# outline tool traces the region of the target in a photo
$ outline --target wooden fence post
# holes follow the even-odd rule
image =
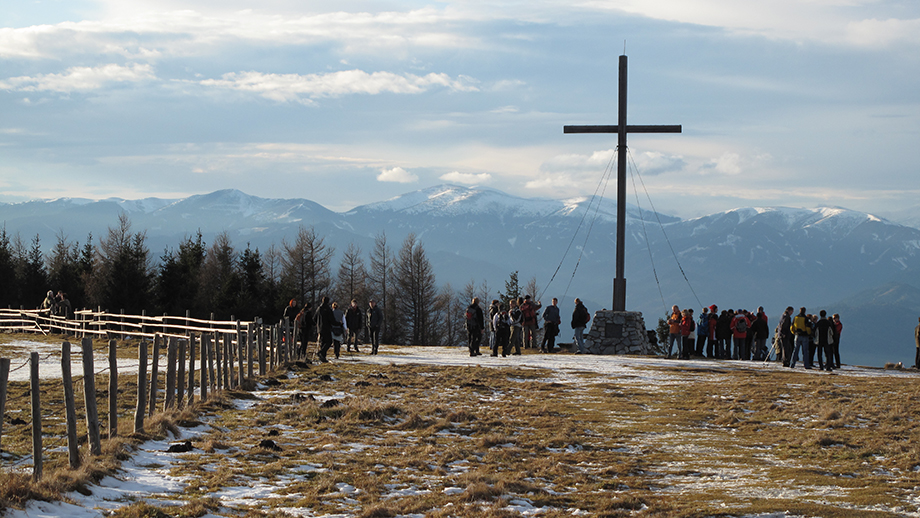
[[[177,364],[177,376],[176,374],[177,391],[176,400],[177,408],[182,408],[185,403],[185,387],[186,379],[185,375],[186,355],[186,351],[188,340],[179,338],[178,341]]]
[[[229,371],[231,365],[230,358],[232,349],[231,346],[231,339],[229,333],[223,333],[223,341],[222,345],[223,349],[223,374],[224,378],[223,383],[225,388],[229,389],[233,389],[232,378]]]
[[[137,395],[137,404],[134,419],[134,433],[143,433],[145,412],[147,408],[147,341],[143,339],[139,342],[138,353]]]
[[[91,338],[84,338],[81,343],[82,347],[84,378],[84,398],[86,410],[86,416],[88,436],[91,454],[96,455],[101,455],[101,448],[100,429],[96,399],[95,380],[93,361],[93,344]]]
[[[156,406],[158,390],[158,383],[159,359],[161,344],[163,338],[159,333],[154,336],[151,366],[150,384],[150,388],[148,392],[149,401],[148,408],[148,415],[153,416]]]
[[[259,372],[260,376],[265,376],[266,372],[265,344],[266,344],[264,328],[260,317],[257,321],[257,326],[259,354]]]
[[[177,341],[175,337],[168,337],[167,354],[166,394],[164,400],[164,411],[174,407],[175,401],[176,379],[176,369]]]
[[[11,361],[7,358],[2,358],[0,361],[0,437],[2,437],[3,422],[3,418],[5,415],[5,410],[7,395],[7,388]]]
[[[238,360],[239,377],[238,378],[240,387],[242,386],[245,375],[244,367],[245,369],[245,344],[243,338],[243,334],[241,330],[241,326],[239,320],[236,323],[237,338]]]
[[[249,379],[252,379],[254,376],[253,363],[254,358],[253,341],[253,335],[252,330],[251,323],[247,323],[246,339],[247,345],[247,374]]]
[[[200,381],[200,401],[203,402],[208,399],[208,376],[209,372],[208,363],[208,351],[210,340],[210,335],[204,332],[201,336],[200,348],[201,352]]]
[[[212,394],[216,391],[215,369],[214,362],[215,364],[215,342],[217,338],[215,333],[208,333],[207,337],[207,360],[208,382],[208,386]]]
[[[63,341],[62,348],[61,366],[64,397],[67,436],[68,442],[68,454],[69,464],[71,468],[76,469],[80,465],[79,448],[77,434],[77,425],[75,409],[75,399],[72,381],[71,362],[71,344],[67,341]]]
[[[108,399],[109,415],[109,430],[108,437],[111,438],[117,436],[117,424],[118,420],[117,403],[118,383],[116,347],[116,340],[113,339],[109,341],[109,395]]]
[[[196,337],[194,334],[190,334],[189,339],[189,357],[188,380],[188,392],[187,396],[188,400],[188,404],[190,407],[194,400],[195,378],[195,367],[196,353],[195,349]]]
[[[214,334],[213,354],[214,358],[214,368],[215,378],[213,378],[214,391],[220,391],[224,388],[222,385],[223,380],[222,363],[222,354],[221,333],[215,331]]]
[[[41,479],[42,475],[42,456],[41,417],[40,398],[39,375],[39,354],[33,351],[30,355],[30,386],[32,421],[33,470],[33,480],[37,481]]]

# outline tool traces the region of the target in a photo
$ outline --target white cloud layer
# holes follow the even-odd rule
[[[471,173],[463,173],[456,171],[439,176],[439,179],[451,183],[467,185],[478,185],[490,182],[492,178],[492,175],[488,173],[481,173],[477,174]]]
[[[323,74],[266,74],[258,72],[225,73],[220,80],[212,79],[204,80],[199,83],[206,86],[256,93],[266,98],[280,102],[301,101],[324,97],[336,97],[351,94],[363,94],[374,95],[383,93],[412,94],[422,93],[434,87],[443,87],[455,91],[476,91],[475,87],[470,86],[462,79],[452,79],[446,74],[431,73],[424,76],[409,74],[401,75],[389,72],[378,72],[368,73],[361,70],[350,70]]]
[[[380,182],[410,183],[414,183],[419,180],[418,176],[398,166],[390,169],[384,169],[378,174],[377,179]]]
[[[151,65],[134,64],[127,66],[122,66],[115,64],[107,64],[102,66],[92,67],[71,67],[61,74],[39,74],[33,77],[25,76],[14,77],[4,80],[0,80],[0,89],[27,92],[50,91],[64,93],[95,90],[114,83],[132,83],[156,79]]]

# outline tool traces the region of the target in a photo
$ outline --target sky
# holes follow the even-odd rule
[[[624,49],[629,60],[628,123],[682,125],[683,134],[633,135],[628,139],[632,168],[659,211],[689,218],[743,206],[839,206],[883,215],[920,212],[920,3],[915,0],[744,0],[314,1],[6,0],[0,14],[0,203],[63,197],[178,198],[230,188],[266,198],[307,198],[339,211],[442,183],[487,187],[524,197],[560,198],[592,194],[601,185],[616,146],[616,135],[564,135],[563,125],[617,123],[617,62]],[[615,181],[604,192],[614,198]]]

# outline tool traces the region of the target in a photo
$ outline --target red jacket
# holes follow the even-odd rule
[[[732,320],[732,333],[734,338],[746,338],[747,334],[747,331],[743,332],[739,332],[737,328],[738,326],[738,321],[742,319],[745,321],[745,329],[749,330],[751,324],[750,320],[746,315],[742,313],[738,313]]]
[[[683,316],[681,321],[679,325],[680,334],[685,337],[691,335],[691,329],[693,322],[692,318],[688,316]]]

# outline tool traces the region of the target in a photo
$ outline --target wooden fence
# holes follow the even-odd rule
[[[168,411],[190,405],[197,399],[204,402],[215,393],[236,388],[256,375],[263,376],[279,365],[302,358],[306,350],[292,347],[293,341],[290,324],[267,326],[259,322],[199,320],[187,317],[114,315],[100,311],[77,311],[74,320],[49,315],[47,311],[0,310],[0,331],[16,332],[57,333],[79,337],[82,350],[84,400],[88,448],[93,455],[101,454],[100,421],[96,400],[95,377],[107,370],[109,378],[108,403],[108,437],[118,434],[118,347],[137,348],[137,385],[134,432],[143,432],[146,417],[152,416],[159,408]],[[11,359],[0,358],[0,442],[2,437],[9,372],[29,365],[33,447],[33,479],[40,479],[42,475],[41,391],[39,387],[39,353],[31,352],[29,359],[11,369]],[[79,465],[76,410],[71,369],[71,342],[64,339],[60,353],[69,465],[74,468]],[[102,369],[96,368],[93,345],[98,340],[108,341],[108,366]],[[136,344],[118,344],[116,337],[138,339]],[[160,371],[161,360],[165,362],[165,374]]]

